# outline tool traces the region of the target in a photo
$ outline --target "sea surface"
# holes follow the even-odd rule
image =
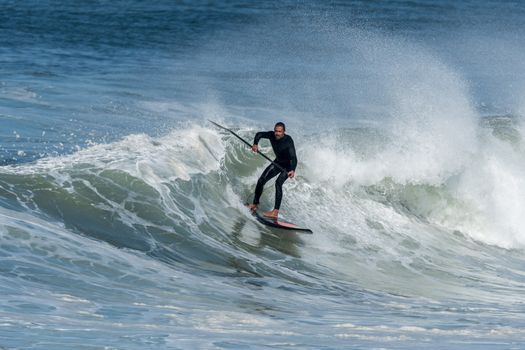
[[[184,1],[94,0],[88,1],[0,0],[0,349],[129,349],[524,349],[525,340],[525,3],[518,1],[305,1]],[[257,224],[243,204],[252,199],[255,183],[267,162],[232,135],[207,122],[219,122],[250,142],[257,131],[270,130],[281,120],[295,141],[299,162],[296,178],[286,181],[281,216],[313,230],[313,235],[284,232]],[[262,197],[261,208],[271,210],[275,191],[270,181]],[[273,156],[269,142],[261,141],[262,151]]]

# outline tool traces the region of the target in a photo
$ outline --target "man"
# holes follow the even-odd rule
[[[266,212],[262,215],[272,218],[277,218],[282,200],[282,186],[286,179],[294,177],[297,164],[296,154],[293,140],[290,136],[285,134],[285,124],[281,122],[275,123],[274,131],[262,132],[258,132],[255,136],[252,148],[253,152],[259,152],[258,143],[261,138],[269,139],[276,157],[273,163],[264,170],[257,183],[253,203],[248,206],[251,210],[256,210],[266,182],[277,175],[279,175],[275,183],[276,190],[274,210]],[[281,168],[275,165],[274,163],[278,164]]]

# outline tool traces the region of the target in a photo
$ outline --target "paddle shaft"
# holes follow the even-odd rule
[[[246,144],[247,146],[251,148],[252,146],[251,144],[231,130],[214,122],[210,120],[207,120],[210,122],[220,128],[229,132]],[[282,166],[273,161],[268,157],[264,154],[262,152],[258,151],[257,153],[259,154],[274,165],[284,172],[288,172]]]

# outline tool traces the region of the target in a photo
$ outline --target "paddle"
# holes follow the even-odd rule
[[[214,122],[210,120],[207,120],[210,122],[220,128],[229,132],[246,144],[247,146],[251,148],[252,146],[251,144],[241,137],[231,130]],[[288,172],[284,168],[272,160],[264,154],[262,152],[258,151],[257,153],[264,157],[267,160],[273,164],[281,170],[281,171],[286,172]]]

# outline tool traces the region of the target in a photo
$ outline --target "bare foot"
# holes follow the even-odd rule
[[[249,210],[254,211],[258,210],[257,209],[257,205],[255,204],[250,204],[247,206]]]
[[[279,210],[274,209],[274,210],[267,212],[266,212],[263,214],[265,217],[274,218],[274,219],[278,217]]]

